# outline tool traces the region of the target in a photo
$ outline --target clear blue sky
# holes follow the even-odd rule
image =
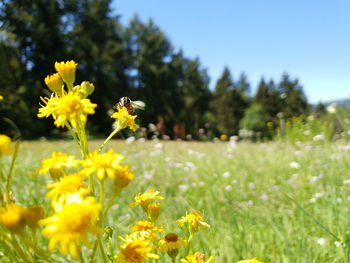
[[[216,0],[114,0],[114,13],[121,15],[121,22],[125,25],[137,13],[144,22],[151,17],[171,41],[175,48],[182,48],[186,56],[193,58],[199,56],[203,66],[207,68],[211,79],[210,87],[213,88],[224,67],[228,66],[235,78],[242,72],[246,73],[254,91],[261,76],[278,80],[284,71],[299,79],[310,102],[327,101],[334,99],[350,97],[350,0]]]

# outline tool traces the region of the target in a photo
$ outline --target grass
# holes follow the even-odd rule
[[[175,220],[193,210],[204,211],[205,218],[212,227],[199,232],[195,237],[193,249],[215,257],[214,262],[235,262],[242,259],[256,257],[264,262],[303,263],[338,262],[349,262],[347,241],[349,233],[350,184],[349,151],[344,142],[328,143],[312,143],[295,144],[276,142],[255,144],[242,142],[236,145],[226,142],[148,142],[136,141],[130,144],[120,141],[112,141],[106,146],[126,155],[125,162],[133,167],[136,179],[123,191],[113,207],[107,223],[114,229],[113,244],[115,253],[119,242],[118,236],[128,233],[132,224],[145,218],[140,208],[128,208],[135,194],[151,188],[161,191],[166,200],[162,202],[162,211],[160,223],[167,226],[166,232],[175,232],[186,239],[187,232],[176,224]],[[60,151],[79,156],[78,148],[70,141],[38,141],[22,143],[14,174],[12,188],[18,202],[25,205],[44,204],[49,207],[48,200],[44,197],[47,191],[45,185],[49,181],[49,177],[43,176],[34,177],[29,174],[39,166],[40,160],[51,157],[51,151]],[[89,149],[96,149],[102,141],[92,141]],[[5,158],[5,167],[9,160]]]

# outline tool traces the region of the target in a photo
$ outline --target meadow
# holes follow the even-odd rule
[[[111,226],[114,231],[112,239],[112,251],[116,251],[120,240],[117,236],[123,236],[130,231],[130,226],[139,220],[144,220],[145,216],[140,207],[128,208],[136,194],[151,189],[159,190],[166,200],[162,201],[162,210],[158,224],[167,224],[166,232],[174,232],[186,238],[186,228],[180,228],[175,221],[193,210],[201,211],[211,227],[197,233],[192,250],[215,256],[213,262],[236,262],[243,259],[255,257],[264,262],[292,263],[349,262],[349,241],[350,237],[349,224],[350,190],[349,156],[350,146],[345,141],[329,142],[322,141],[297,143],[279,142],[256,143],[242,142],[191,142],[169,141],[147,141],[141,139],[133,141],[111,140],[106,149],[112,149],[128,157],[123,161],[134,169],[135,178],[130,184],[118,197],[105,224]],[[46,175],[32,176],[32,172],[40,166],[40,161],[51,156],[52,150],[79,156],[79,150],[73,141],[25,141],[21,143],[19,155],[17,159],[11,188],[18,203],[26,205],[44,204],[47,209],[50,205],[45,197],[47,191],[46,184],[52,179]],[[10,262],[4,249],[0,247],[1,255],[0,262]],[[90,141],[90,151],[98,148],[102,141]],[[3,158],[5,168],[10,163],[10,157]],[[47,238],[41,237],[40,242],[47,243]],[[168,262],[162,258],[157,262]]]

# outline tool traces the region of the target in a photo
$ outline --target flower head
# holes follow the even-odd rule
[[[148,205],[150,205],[154,199],[164,200],[165,198],[159,195],[160,192],[158,191],[150,190],[150,191],[143,194],[138,193],[135,197],[135,202],[129,205],[130,207],[134,207],[138,205],[140,205],[146,212],[147,210]]]
[[[145,239],[138,239],[132,237],[132,236],[128,236],[124,239],[122,239],[125,243],[118,247],[121,249],[119,254],[115,255],[116,260],[117,258],[117,263],[141,263],[145,262],[146,258],[157,259],[159,259],[159,256],[150,252],[155,248],[149,243],[152,241]]]
[[[157,235],[156,233],[158,232],[162,232],[164,231],[164,227],[157,227],[152,224],[152,222],[148,221],[138,221],[132,228],[132,230],[133,234],[137,234],[138,236],[146,239],[153,240],[155,239]]]
[[[119,165],[115,174],[114,181],[114,185],[115,185],[117,189],[121,189],[125,187],[133,180],[134,176],[134,175],[129,166],[127,165],[124,166],[120,165]]]
[[[55,121],[54,123],[58,128],[66,125],[67,120],[73,128],[77,128],[78,124],[85,125],[87,118],[87,114],[93,114],[96,112],[94,110],[97,105],[92,103],[89,99],[81,99],[79,95],[73,92],[69,92],[67,93],[63,92],[63,96],[59,97],[55,95],[50,98],[45,98],[41,97],[42,102],[45,103],[39,109],[38,118],[48,117],[52,115]]]
[[[32,206],[24,208],[23,212],[23,216],[25,220],[25,222],[29,227],[34,228],[38,226],[38,222],[44,217],[45,213],[45,211],[43,207],[41,206]]]
[[[72,174],[74,175],[65,176],[60,178],[59,181],[50,184],[49,183],[47,187],[53,189],[47,194],[47,198],[48,197],[55,201],[61,196],[65,196],[66,194],[70,194],[74,193],[79,192],[83,195],[89,193],[89,191],[86,187],[84,182],[81,177],[80,174]]]
[[[248,259],[239,261],[236,263],[264,263],[260,261],[256,258],[251,258],[253,259]]]
[[[147,207],[146,211],[150,220],[153,222],[154,222],[158,219],[160,212],[161,208],[161,204],[160,203],[157,203],[153,204],[149,204]]]
[[[12,153],[11,147],[11,141],[10,137],[6,136],[7,135],[0,134],[0,158],[3,155],[8,155]]]
[[[73,258],[78,258],[78,249],[81,243],[81,242],[89,246],[88,233],[96,235],[102,231],[95,225],[101,208],[100,204],[96,203],[94,197],[87,197],[86,199],[80,198],[76,198],[68,201],[58,209],[57,208],[53,216],[44,219],[39,222],[40,225],[44,225],[43,234],[51,239],[50,240],[48,247],[50,251],[54,250],[57,244],[60,244],[60,250],[61,254],[66,255],[69,248],[69,252]]]
[[[109,150],[107,153],[101,154],[97,152],[94,152],[88,155],[87,159],[81,162],[84,168],[85,169],[81,172],[87,174],[85,175],[95,174],[99,180],[103,180],[106,177],[113,179],[117,178],[122,172],[122,168],[120,166],[120,162],[125,158],[123,155],[117,154],[112,150]],[[123,175],[120,176],[123,178]]]
[[[25,208],[19,205],[15,204],[12,204],[7,207],[0,210],[0,225],[4,226],[9,230],[13,232],[17,232],[22,230],[25,225],[24,212]]]
[[[199,228],[210,227],[210,225],[204,221],[203,217],[201,216],[199,212],[195,211],[189,214],[176,221],[180,226],[184,226],[185,223],[188,223],[188,226],[190,234],[193,235],[198,229]]]
[[[55,62],[55,68],[58,73],[59,73],[63,80],[68,86],[73,85],[73,84],[75,80],[75,74],[76,68],[78,64],[72,60],[71,61],[63,62]]]
[[[111,115],[111,118],[113,118],[117,120],[117,121],[116,125],[119,130],[123,129],[127,127],[134,131],[139,127],[135,122],[136,115],[134,116],[130,115],[126,107],[122,107],[116,112]]]
[[[168,233],[164,238],[160,239],[158,243],[158,247],[160,252],[166,252],[171,258],[176,257],[178,253],[178,249],[181,247],[186,247],[186,240],[185,240],[182,238],[178,237],[178,235],[174,233]]]
[[[61,177],[65,174],[65,168],[75,167],[78,166],[79,161],[75,160],[75,156],[68,156],[67,154],[58,152],[53,152],[51,158],[42,160],[40,168],[35,171],[36,174],[44,174],[49,172],[52,178],[57,179]]]
[[[213,260],[213,256],[211,256],[207,261],[204,254],[197,252],[192,255],[189,255],[185,258],[187,259],[181,259],[181,263],[209,263]]]
[[[45,78],[45,83],[49,88],[52,92],[56,93],[59,95],[62,93],[63,83],[62,79],[60,75],[61,74],[56,73],[51,75],[50,75]]]

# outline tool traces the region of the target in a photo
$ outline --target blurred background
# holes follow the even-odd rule
[[[54,72],[54,62],[74,59],[79,65],[76,75],[76,84],[86,80],[94,83],[96,89],[89,99],[98,105],[95,115],[89,117],[88,128],[91,136],[99,137],[109,134],[112,128],[110,113],[120,97],[127,96],[136,101],[143,101],[146,105],[145,110],[137,111],[140,127],[135,137],[192,140],[227,140],[234,135],[236,139],[265,140],[291,136],[296,140],[320,135],[331,140],[338,136],[347,136],[349,124],[347,107],[350,78],[349,31],[350,19],[348,15],[350,4],[346,1],[250,1],[170,1],[52,0],[3,0],[0,5],[0,93],[4,98],[0,103],[0,132],[10,134],[19,129],[25,139],[33,139],[44,136],[50,138],[65,137],[65,131],[56,129],[50,119],[37,119],[40,96],[49,96],[43,80],[45,76]]]

